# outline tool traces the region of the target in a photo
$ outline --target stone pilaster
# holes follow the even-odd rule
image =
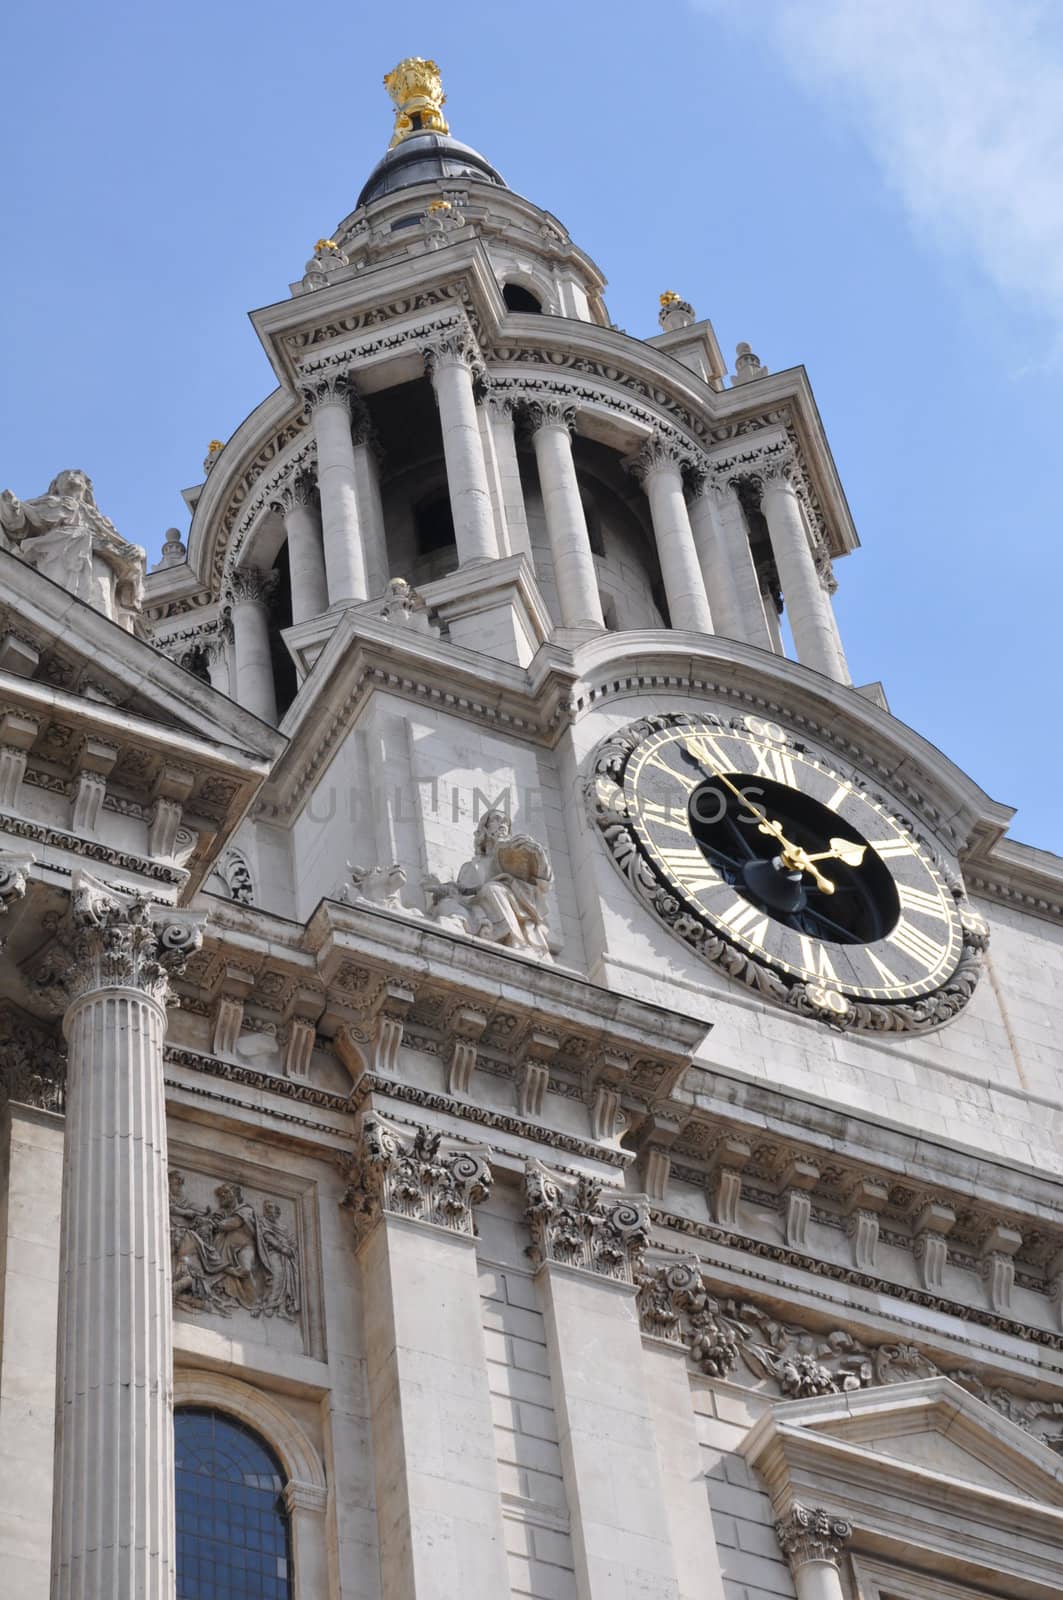
[[[683,473],[686,458],[676,446],[656,435],[645,444],[631,466],[643,485],[649,504],[658,558],[673,628],[704,633],[713,632],[713,622],[684,492]]]
[[[535,452],[562,624],[567,628],[590,627],[605,628],[589,534],[573,459],[571,435],[576,408],[548,398],[531,400],[524,409]]]
[[[458,1595],[506,1595],[509,1585],[475,1247],[474,1207],[488,1194],[491,1178],[486,1149],[460,1143],[421,1126],[393,1123],[371,1113],[365,1117],[355,1155],[348,1167],[346,1201],[358,1230],[383,1591],[415,1600],[451,1600]]]
[[[439,335],[424,351],[425,367],[432,382],[438,406],[459,565],[498,558],[499,552],[477,409],[473,375],[477,353],[469,335],[456,328]]]
[[[170,1600],[174,1591],[171,1284],[163,1051],[170,977],[202,941],[193,917],[111,889],[84,873],[74,873],[70,911],[44,979],[66,999],[63,1027],[69,1049],[63,1183],[52,1568],[52,1600]]]
[[[838,1560],[852,1536],[852,1526],[848,1521],[830,1514],[821,1508],[809,1508],[795,1502],[785,1517],[776,1523],[776,1534],[783,1553],[790,1566],[799,1600],[845,1600]]]
[[[673,1402],[655,1395],[643,1352],[635,1281],[648,1236],[647,1199],[607,1189],[590,1177],[573,1178],[529,1161],[525,1175],[526,1214],[542,1304],[563,1471],[571,1519],[578,1600],[610,1600],[629,1591],[678,1596],[680,1564],[668,1501],[669,1486],[658,1441],[658,1412]],[[698,1599],[712,1590],[693,1590]]]
[[[358,603],[368,598],[366,561],[357,485],[357,472],[351,424],[353,385],[345,372],[335,371],[310,377],[302,386],[305,413],[312,419],[317,450],[323,544],[329,604]]]

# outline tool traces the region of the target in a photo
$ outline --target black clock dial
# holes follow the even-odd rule
[[[714,777],[705,781],[691,794],[688,810],[691,832],[708,860],[737,891],[791,929],[819,939],[846,944],[866,944],[884,938],[896,924],[900,914],[899,896],[889,870],[855,827],[809,794],[748,773],[728,774],[734,786],[781,826],[785,836],[810,855],[830,854],[831,840],[844,839],[863,852],[859,865],[834,857],[829,872],[833,891],[825,893],[807,873],[779,869],[779,840],[761,829],[750,807]]]
[[[643,722],[621,769],[599,778],[601,804],[621,811],[633,846],[683,915],[727,940],[792,983],[815,985],[819,993],[878,1001],[906,1001],[932,992],[949,978],[959,962],[964,936],[956,901],[926,846],[862,780],[835,770],[827,754],[789,736],[781,726],[754,717],[723,719],[708,714]]]

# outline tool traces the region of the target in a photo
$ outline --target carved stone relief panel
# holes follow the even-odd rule
[[[324,1351],[316,1188],[300,1177],[177,1144],[170,1144],[169,1199],[174,1311],[176,1317],[206,1322],[230,1331],[235,1322],[242,1336],[280,1349],[322,1356]]]

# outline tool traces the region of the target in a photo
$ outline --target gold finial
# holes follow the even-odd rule
[[[668,290],[659,295],[659,301],[661,309],[667,309],[671,307],[682,303],[681,296],[673,290]]]
[[[415,57],[402,60],[384,79],[384,85],[396,107],[395,126],[389,149],[413,134],[425,132],[446,135],[450,130],[441,110],[446,98],[442,86],[439,68],[434,61]]]
[[[333,239],[329,238],[321,238],[316,241],[314,248],[315,253],[319,253],[324,250],[338,250],[337,242]]]
[[[426,209],[429,214],[436,214],[452,211],[452,202],[438,198],[430,201]]]
[[[224,447],[224,441],[217,439],[212,439],[208,445],[208,455],[214,455],[221,451]]]

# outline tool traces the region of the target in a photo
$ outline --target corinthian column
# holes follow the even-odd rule
[[[571,436],[576,409],[556,400],[542,399],[531,402],[526,411],[535,451],[562,623],[566,628],[589,627],[604,628],[604,620],[587,524],[573,459]]]
[[[786,448],[765,455],[752,470],[762,486],[762,507],[799,662],[843,684],[849,679],[839,647],[830,600],[817,570],[793,480],[795,463],[792,450]]]
[[[656,435],[644,445],[632,467],[642,482],[649,502],[655,540],[672,628],[707,633],[713,632],[713,622],[685,498],[682,473],[683,457],[679,450]]]
[[[834,1517],[821,1508],[810,1509],[795,1502],[787,1516],[776,1524],[776,1533],[784,1555],[790,1565],[798,1600],[845,1600],[838,1563],[841,1552],[852,1536],[852,1526],[848,1521]]]
[[[459,565],[498,558],[499,553],[473,384],[474,350],[468,338],[458,331],[437,338],[425,352],[426,370],[433,383],[439,414]]]
[[[329,604],[359,603],[368,597],[363,531],[361,527],[354,448],[351,427],[351,397],[354,389],[346,372],[334,372],[309,379],[302,389],[306,412],[313,424],[318,456],[318,484],[321,502],[323,541]]]
[[[309,473],[301,472],[292,476],[282,489],[276,508],[283,517],[287,536],[291,583],[292,619],[295,624],[318,616],[328,609],[329,601],[324,558],[321,519],[316,500],[314,480]]]
[[[71,907],[52,974],[68,1000],[62,1026],[69,1046],[61,1233],[56,1436],[53,1512],[52,1600],[172,1600],[174,1588],[171,1282],[163,1057],[169,977],[202,942],[195,919],[137,896],[119,895],[83,872],[73,878]]]
[[[706,465],[700,492],[692,507],[692,525],[695,544],[716,630],[719,634],[770,650],[772,645],[742,509],[735,488]]]
[[[275,724],[278,718],[269,633],[267,600],[273,580],[272,575],[253,568],[237,569],[229,573],[228,590],[232,613],[235,665],[235,697],[240,704],[264,721]]]

